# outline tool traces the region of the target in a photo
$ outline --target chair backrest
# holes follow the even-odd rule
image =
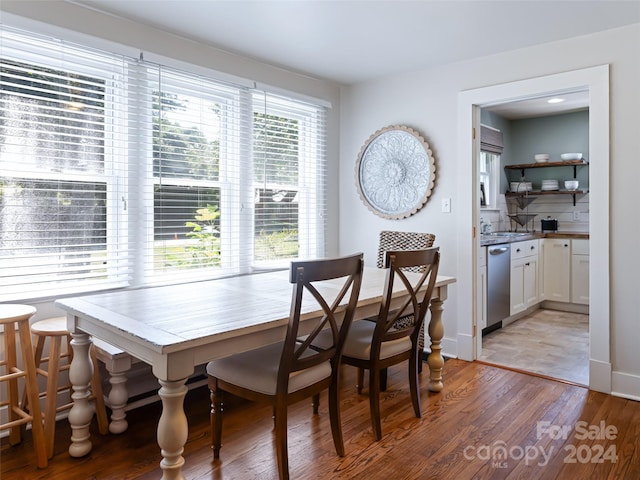
[[[410,336],[417,342],[420,329],[423,323],[432,297],[440,261],[439,246],[426,249],[416,250],[387,251],[385,258],[385,267],[388,268],[381,306],[373,339],[372,355],[377,354],[373,349],[379,349],[380,342],[395,340],[403,337]],[[392,300],[403,294],[408,296],[400,305],[394,305]],[[397,322],[409,316],[414,316],[413,322]],[[419,271],[417,276],[415,270]]]
[[[379,237],[379,241],[377,263],[377,268],[384,268],[385,263],[385,252],[389,251],[410,250],[426,249],[432,247],[435,241],[435,235],[430,233],[416,232],[388,231],[381,231]],[[411,267],[406,270],[413,271],[419,271],[419,267]]]
[[[361,286],[364,262],[362,253],[339,258],[292,262],[290,272],[290,282],[294,285],[288,326],[280,364],[277,389],[286,393],[290,373],[310,368],[328,360],[333,362],[334,366],[338,364],[349,327],[352,322]],[[322,317],[313,326],[311,332],[300,338],[299,326],[301,317],[308,311],[322,310]],[[332,331],[333,344],[320,349],[312,345],[318,334],[327,327]],[[324,285],[318,282],[338,279],[342,281]]]

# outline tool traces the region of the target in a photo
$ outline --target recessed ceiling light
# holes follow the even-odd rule
[[[552,98],[547,101],[547,102],[551,104],[560,103],[566,101],[562,98],[559,98],[555,97],[557,98]]]

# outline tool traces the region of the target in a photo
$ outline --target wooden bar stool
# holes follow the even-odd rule
[[[36,309],[32,306],[16,304],[0,304],[0,323],[3,327],[4,349],[3,356],[0,360],[0,367],[4,367],[4,372],[0,377],[0,382],[7,382],[7,400],[0,402],[0,407],[7,406],[7,423],[0,424],[0,431],[10,429],[9,441],[12,446],[22,441],[22,434],[21,427],[30,422],[32,426],[32,435],[38,468],[45,468],[48,463],[40,406],[38,399],[38,391],[35,365],[29,326],[29,319],[36,313]],[[18,378],[24,378],[26,396],[33,406],[31,414],[18,404],[19,397]],[[23,370],[19,369],[17,365],[16,326],[18,331]]]
[[[36,372],[47,379],[45,392],[39,393],[39,398],[45,397],[44,418],[44,435],[46,443],[46,450],[48,459],[53,456],[55,432],[56,414],[69,409],[73,406],[73,402],[70,398],[68,403],[58,406],[58,393],[67,390],[71,398],[72,389],[70,383],[59,385],[60,372],[69,370],[73,354],[73,350],[70,344],[72,338],[67,328],[66,317],[56,317],[35,322],[31,327],[31,332],[36,338],[35,358]],[[108,421],[95,351],[93,344],[90,353],[94,371],[91,382],[91,397],[94,401],[95,411],[98,423],[99,432],[104,435],[108,433]],[[46,341],[50,338],[49,353],[48,357],[43,357]],[[66,338],[67,344],[66,352],[62,352],[62,338]],[[46,362],[47,368],[41,368]],[[64,363],[60,362],[65,359]]]

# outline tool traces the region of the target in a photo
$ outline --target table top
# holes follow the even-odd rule
[[[283,339],[289,316],[293,286],[289,282],[289,270],[271,272],[167,286],[153,287],[86,295],[58,300],[56,304],[68,313],[69,331],[82,330],[117,346],[148,363],[154,364],[158,357],[180,352],[192,351],[192,358],[188,362],[196,365],[217,357]],[[364,273],[358,305],[362,314],[368,306],[377,308],[381,299],[385,277],[385,270],[367,266]],[[338,291],[342,285],[341,281],[323,281],[320,290]],[[313,318],[318,306],[311,300],[303,309],[303,317]],[[437,276],[437,288],[456,282],[454,277]],[[213,353],[209,347],[213,344],[226,346]]]

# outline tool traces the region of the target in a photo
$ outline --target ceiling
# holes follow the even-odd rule
[[[613,1],[527,1],[346,0],[66,0],[71,3],[135,21],[230,52],[244,56],[302,74],[346,84],[362,82],[397,73],[413,71],[600,31],[640,22],[640,0]]]
[[[501,117],[511,120],[553,115],[585,110],[589,108],[589,94],[588,90],[580,90],[582,91],[565,92],[558,94],[527,99],[489,106],[483,108]],[[561,99],[560,103],[548,103],[552,99]]]
[[[72,3],[92,8],[162,29],[169,32],[294,71],[347,84],[360,82],[396,73],[421,69],[567,38],[640,22],[640,0],[614,1],[492,1],[312,0],[68,0]]]

